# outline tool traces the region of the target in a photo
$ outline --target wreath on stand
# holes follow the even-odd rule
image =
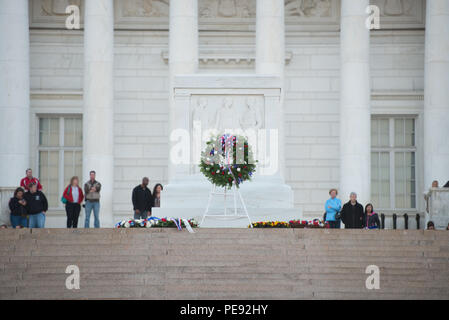
[[[257,160],[254,160],[252,151],[245,136],[236,136],[225,134],[216,136],[206,142],[206,148],[201,155],[200,170],[213,185],[230,189],[235,184],[237,188],[243,182],[251,179],[256,169],[256,164]]]

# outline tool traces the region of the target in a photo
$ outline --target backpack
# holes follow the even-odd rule
[[[66,198],[64,197],[64,193],[61,198],[61,202],[64,204],[66,204],[68,202]],[[66,194],[68,194],[66,195],[70,194],[71,190],[71,186],[69,186]]]

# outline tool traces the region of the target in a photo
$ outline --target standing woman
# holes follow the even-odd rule
[[[380,222],[378,214],[374,212],[373,205],[370,203],[365,206],[365,211],[363,224],[364,228],[369,229],[380,229]]]
[[[77,176],[71,177],[70,183],[63,192],[63,196],[62,200],[65,205],[66,212],[67,216],[67,228],[77,228],[78,224],[78,220],[81,208],[81,205],[80,205],[84,198],[83,192],[79,185],[79,180]]]
[[[337,189],[331,189],[329,192],[330,197],[331,198],[326,201],[325,206],[325,220],[329,223],[329,227],[339,229],[340,227],[340,220],[338,216],[339,213],[342,207],[342,205],[341,200],[336,197],[338,193]]]
[[[160,207],[160,202],[161,192],[163,189],[163,188],[162,184],[158,183],[154,186],[153,193],[153,198],[154,200],[153,207]]]
[[[10,217],[12,228],[27,227],[27,215],[26,202],[24,198],[25,193],[23,188],[20,187],[15,190],[14,195],[9,202],[9,206],[11,213]]]

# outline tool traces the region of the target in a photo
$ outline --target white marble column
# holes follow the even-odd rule
[[[30,117],[29,113],[30,99],[29,31],[28,8],[28,0],[0,0],[0,187],[13,187],[18,186],[20,181],[29,165]]]
[[[169,43],[169,61],[170,75],[173,76],[177,74],[191,74],[196,72],[198,67],[198,0],[170,0]]]
[[[271,145],[271,141],[268,136],[265,142],[269,148],[270,152],[277,152],[277,159],[278,167],[275,174],[284,177],[285,164],[283,112],[284,82],[285,54],[285,32],[284,9],[284,0],[258,0],[256,6],[256,53],[255,64],[256,74],[261,75],[265,75],[276,76],[280,78],[280,86],[281,94],[278,98],[278,111],[274,113],[274,117],[267,119],[266,129],[273,129],[277,131],[277,140],[278,144],[277,148]],[[258,145],[263,145],[263,142],[258,141]],[[270,154],[272,158],[276,155]],[[265,171],[261,168],[260,172]]]
[[[284,8],[284,0],[257,0],[256,25],[256,73],[261,74],[265,74],[283,76],[285,60],[285,37]]]
[[[100,207],[100,217],[101,227],[112,227],[114,223],[113,216],[112,196],[114,183],[113,124],[114,103],[113,82],[114,31],[113,22],[113,0],[86,0],[85,5],[84,40],[84,102],[83,125],[83,183],[88,180],[90,170],[95,170],[97,174],[97,179],[102,185]]]
[[[438,180],[442,184],[449,180],[449,0],[428,0],[426,9],[425,52],[425,91],[424,114],[424,187],[427,191],[433,180]]]
[[[183,129],[190,133],[190,110],[188,109],[175,106],[174,93],[174,76],[184,74],[193,74],[197,72],[198,66],[199,51],[198,26],[198,0],[170,0],[169,43],[169,93],[170,115],[170,134],[178,129]],[[169,182],[175,178],[189,173],[189,164],[173,163],[172,158],[169,159],[168,174]],[[174,140],[169,145],[171,150],[178,141]],[[190,159],[190,155],[186,158]]]
[[[341,0],[341,7],[340,56],[341,64],[340,87],[340,188],[339,195],[344,202],[348,199],[349,193],[353,191],[357,193],[359,202],[366,203],[370,198],[370,159],[371,155],[370,122],[371,115],[370,108],[370,67],[369,58],[370,36],[369,29],[364,25],[367,15],[365,11],[369,4],[369,0]]]

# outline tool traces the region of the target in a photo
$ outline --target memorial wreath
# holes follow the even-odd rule
[[[251,149],[246,138],[242,136],[236,136],[226,134],[219,135],[209,140],[206,144],[206,148],[201,155],[200,170],[211,183],[217,186],[230,189],[235,184],[237,188],[243,182],[251,179],[255,171],[257,160],[254,160]]]

